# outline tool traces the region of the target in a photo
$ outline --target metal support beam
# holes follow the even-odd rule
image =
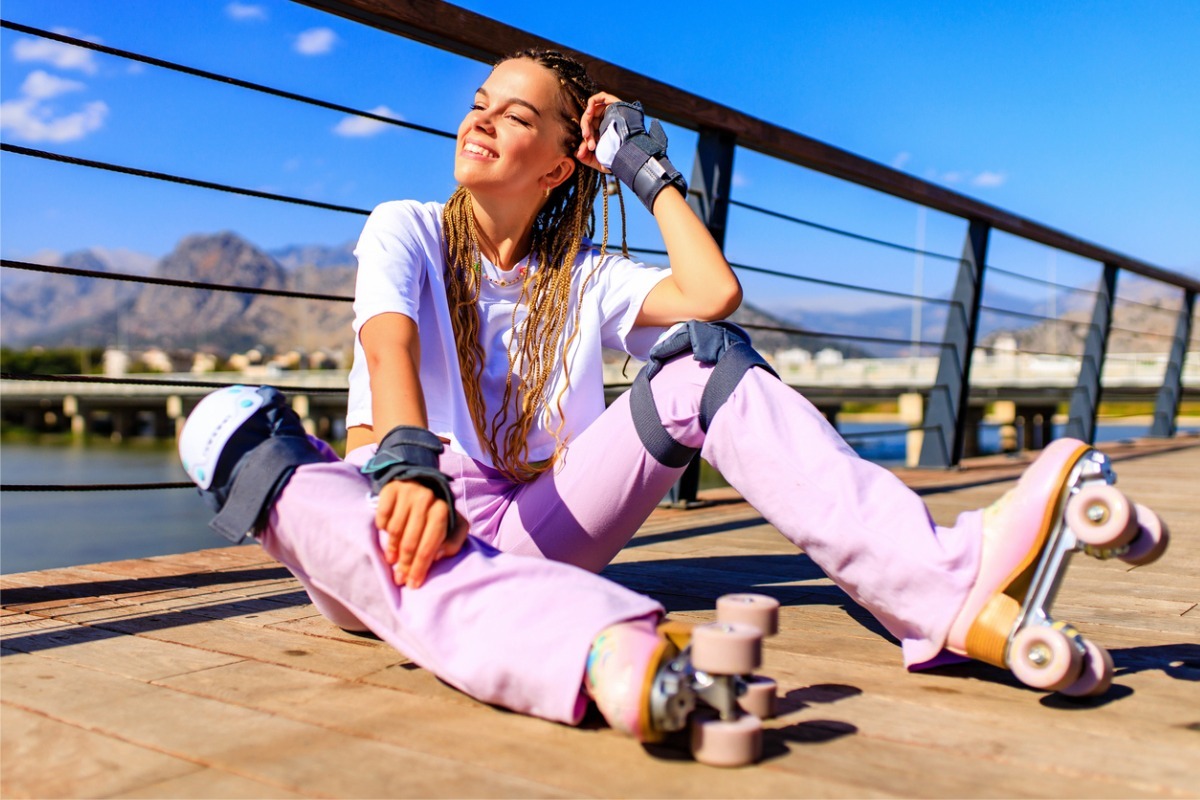
[[[1081,364],[1076,386],[1071,397],[1065,436],[1091,443],[1095,440],[1096,421],[1102,390],[1101,379],[1110,331],[1118,268],[1115,264],[1106,262],[1096,297],[1091,324],[1087,331]]]
[[[930,391],[926,424],[927,428],[918,466],[940,468],[958,465],[963,454],[971,359],[975,346],[990,226],[980,220],[970,220],[953,296],[953,304],[949,310],[936,379]]]
[[[718,245],[724,247],[735,146],[735,136],[726,132],[709,129],[701,129],[689,185],[688,204],[706,226]],[[701,465],[698,455],[692,461],[668,494],[666,501],[673,505],[687,506],[697,500]]]
[[[1184,301],[1178,318],[1169,358],[1162,385],[1157,395],[1153,422],[1149,434],[1153,437],[1173,437],[1176,433],[1178,412],[1182,394],[1182,379],[1184,363],[1190,338],[1196,297],[1196,291],[1186,290],[1184,294]]]

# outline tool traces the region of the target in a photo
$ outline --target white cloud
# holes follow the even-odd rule
[[[748,187],[751,183],[750,179],[742,172],[735,170],[731,177],[731,186],[734,188],[743,188]]]
[[[227,15],[231,18],[238,21],[264,21],[268,18],[266,10],[263,6],[247,3],[238,2],[235,0],[226,5],[225,10]]]
[[[0,129],[9,129],[17,139],[33,142],[64,142],[77,140],[102,127],[108,112],[108,106],[103,101],[94,101],[87,104],[78,112],[56,117],[51,109],[34,96],[0,103]]]
[[[296,52],[309,56],[328,54],[338,42],[338,38],[334,31],[328,28],[321,27],[307,30],[298,35],[295,44]]]
[[[26,97],[40,100],[54,97],[68,92],[81,90],[86,88],[84,83],[58,77],[41,70],[35,70],[27,76],[21,87],[21,93]]]
[[[911,152],[903,151],[899,153],[892,159],[891,164],[892,168],[899,170],[903,169],[906,164],[911,160]]]
[[[19,62],[44,62],[65,70],[78,70],[90,75],[98,72],[93,52],[71,45],[46,39],[21,38],[13,46],[13,56]]]
[[[374,119],[358,116],[346,116],[333,129],[337,135],[349,137],[367,137],[376,135],[391,127],[387,123]],[[401,115],[382,105],[368,111],[374,114],[399,120],[404,119]]]
[[[16,139],[32,142],[64,142],[77,140],[102,127],[109,110],[103,101],[91,101],[74,113],[58,114],[49,100],[63,94],[86,89],[85,84],[53,75],[42,70],[35,70],[27,75],[20,88],[21,97],[0,103],[0,129],[10,130]]]
[[[952,171],[941,174],[940,178],[943,183],[953,184],[958,183],[962,181],[964,177],[963,173],[958,171]]]
[[[1007,180],[1007,175],[1000,172],[986,170],[976,175],[975,175],[971,182],[973,186],[984,188],[992,188],[1002,186]]]

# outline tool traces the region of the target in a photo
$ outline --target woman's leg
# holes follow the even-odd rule
[[[963,514],[953,528],[935,526],[921,500],[889,471],[857,456],[815,408],[799,394],[762,370],[750,369],[714,417],[706,434],[698,423],[699,402],[711,369],[684,355],[668,363],[652,380],[656,407],[667,432],[682,444],[696,448],[766,519],[806,553],[857,602],[872,612],[903,644],[906,664],[915,665],[936,657],[956,613],[961,607],[978,570],[981,532],[980,512]],[[599,571],[625,545],[682,471],[659,464],[646,451],[636,433],[625,394],[567,448],[564,464],[511,494],[491,535],[491,542],[503,551],[538,555]]]
[[[458,555],[435,563],[424,586],[416,590],[396,586],[381,552],[366,480],[350,463],[332,462],[299,466],[273,507],[268,528],[259,539],[267,552],[290,569],[309,590],[318,608],[337,624],[352,628],[366,628],[442,679],[478,699],[551,720],[577,724],[588,702],[581,689],[590,647],[601,631],[616,624],[639,619],[650,631],[662,610],[653,600],[566,564],[505,554],[471,538]]]

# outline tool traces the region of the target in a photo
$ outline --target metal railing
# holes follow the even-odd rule
[[[807,228],[817,232],[944,263],[956,269],[955,286],[950,298],[933,297],[743,263],[732,264],[740,272],[938,307],[947,313],[945,337],[939,341],[814,330],[784,325],[746,324],[751,329],[820,341],[875,344],[938,352],[936,378],[921,390],[928,400],[922,421],[898,430],[870,432],[871,436],[925,433],[919,463],[933,467],[955,466],[963,456],[968,427],[972,361],[976,353],[997,351],[978,342],[981,314],[1008,316],[1037,324],[1080,325],[1051,316],[984,304],[985,277],[990,273],[1094,298],[1070,405],[1067,433],[1093,441],[1110,332],[1163,337],[1170,345],[1161,388],[1156,395],[1152,435],[1173,436],[1183,391],[1184,360],[1196,347],[1191,337],[1198,280],[1121,254],[668,85],[461,8],[435,0],[417,4],[395,0],[295,0],[306,5],[463,56],[490,62],[509,52],[531,47],[551,47],[571,53],[583,61],[600,84],[622,96],[640,99],[652,115],[699,133],[689,200],[719,243],[725,244],[730,208]],[[838,227],[732,197],[732,165],[738,149],[750,150],[959,218],[968,228],[961,256],[942,253]],[[454,133],[253,82],[5,20],[2,27],[248,91],[394,125],[434,137],[453,138]],[[1050,281],[987,264],[990,232],[1000,231],[1104,265],[1097,289]],[[1117,276],[1124,271],[1178,289],[1183,299],[1176,314],[1174,334],[1121,329],[1112,324],[1114,303],[1127,301],[1115,296]],[[367,211],[216,182],[4,143],[1,150],[10,156],[40,159],[149,179],[341,213],[365,215]],[[303,299],[348,302],[350,297],[210,284],[82,270],[5,260],[1,266],[76,276],[167,285],[186,290],[251,292]],[[664,255],[660,249],[630,248],[649,255]],[[1017,348],[1024,355],[1062,355]],[[33,376],[5,374],[0,379],[14,380]]]

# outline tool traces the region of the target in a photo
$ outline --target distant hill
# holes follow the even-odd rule
[[[316,301],[52,275],[42,275],[10,287],[7,281],[0,289],[3,313],[0,319],[0,335],[7,347],[91,345],[207,351],[226,354],[262,346],[277,352],[296,348],[342,350],[350,341],[351,303],[344,301]],[[180,280],[350,297],[353,293],[354,265],[297,265],[293,270],[232,232],[186,237],[149,272],[152,276]],[[62,256],[61,265],[91,270],[132,272],[126,269],[113,269],[90,250]]]
[[[0,289],[0,337],[6,347],[118,346],[131,349],[157,346],[165,349],[229,354],[260,346],[277,353],[295,349],[349,353],[352,306],[345,300],[320,301],[198,290],[6,270]],[[295,245],[266,252],[232,232],[187,236],[171,253],[156,262],[145,255],[96,248],[62,255],[42,254],[47,263],[100,272],[119,272],[192,281],[348,297],[354,292],[354,245]],[[815,352],[829,347],[849,356],[906,356],[912,333],[912,308],[906,303],[852,313],[825,310],[779,298],[763,308],[745,302],[731,319],[749,328],[757,349],[767,354],[793,347]],[[1013,335],[1022,351],[1078,353],[1091,311],[1092,295],[1087,291],[1040,303],[992,291],[985,294],[984,305],[1029,314],[1055,314],[1067,324],[985,312],[981,317],[980,344],[992,344],[1000,335]],[[1118,294],[1134,302],[1118,302],[1110,352],[1152,352],[1166,348],[1165,335],[1173,332],[1178,301],[1158,285],[1128,281],[1123,283]],[[945,325],[947,305],[924,304],[920,337],[925,341],[940,342]],[[836,339],[837,334],[895,339],[897,346]],[[789,333],[759,328],[792,328],[804,333]]]

